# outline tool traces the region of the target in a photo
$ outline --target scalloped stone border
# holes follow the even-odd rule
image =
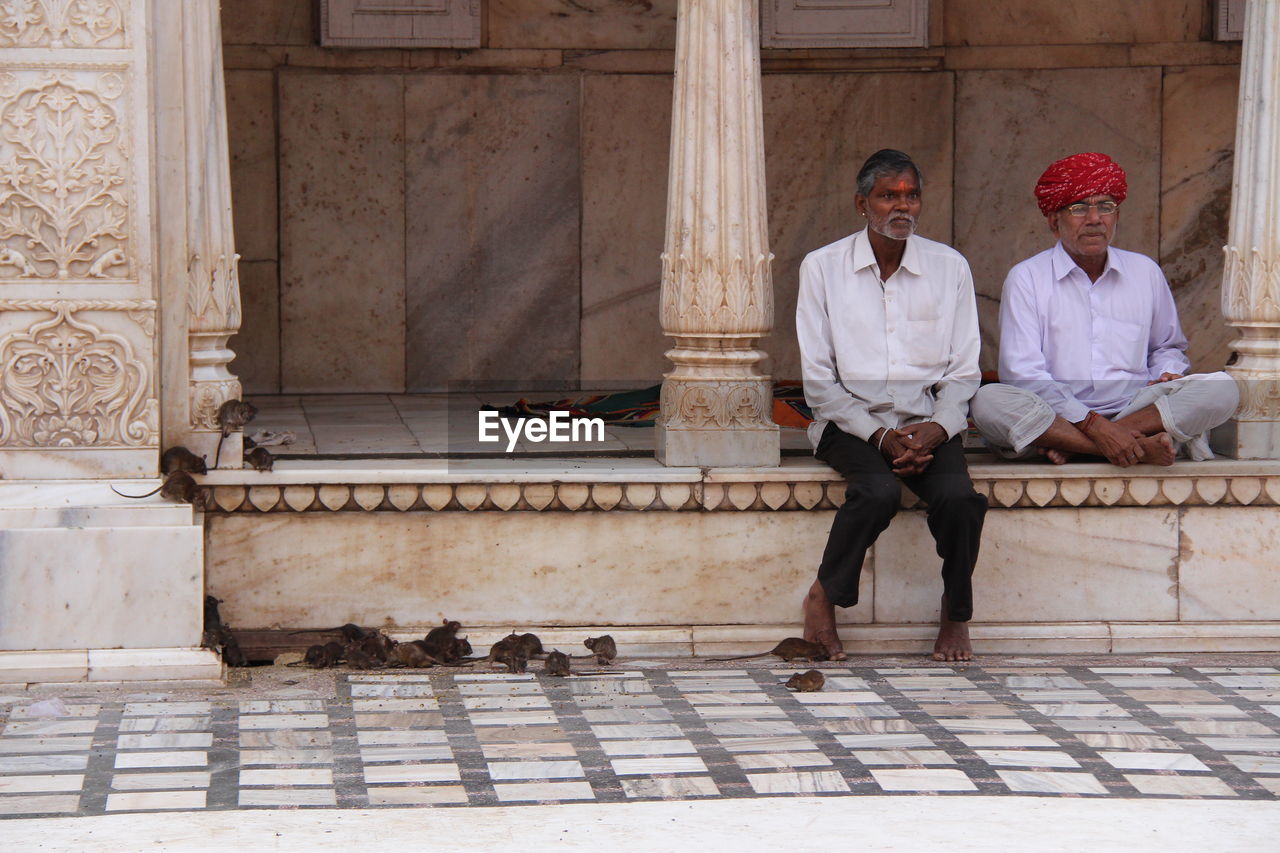
[[[636,511],[795,511],[836,509],[843,501],[843,483],[809,479],[767,479],[730,482],[635,482],[420,483],[214,484],[206,510],[218,513],[315,512],[496,512],[519,511],[561,512]],[[1147,476],[1032,478],[974,477],[975,486],[995,508],[1134,506],[1280,506],[1280,476]],[[913,509],[920,504],[913,494],[904,489],[902,506]]]

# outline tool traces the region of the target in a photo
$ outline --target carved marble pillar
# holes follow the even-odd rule
[[[1223,280],[1223,309],[1226,320],[1241,332],[1233,347],[1239,359],[1228,369],[1240,385],[1241,403],[1236,418],[1215,437],[1215,445],[1227,454],[1246,459],[1280,459],[1280,0],[1250,0],[1246,7],[1230,225]]]
[[[756,0],[680,0],[665,248],[662,256],[661,317],[664,332],[676,341],[666,355],[675,365],[663,380],[656,444],[657,460],[670,466],[776,466],[779,461],[779,431],[771,419],[772,399],[770,378],[757,370],[766,353],[756,347],[773,325],[773,298],[768,243]]]
[[[0,4],[0,477],[15,479],[143,476],[157,470],[159,435],[156,369],[156,299],[151,237],[149,57],[142,0],[29,0]]]
[[[223,402],[241,397],[241,384],[227,367],[235,355],[226,345],[241,323],[241,307],[231,210],[230,167],[218,0],[186,0],[183,17],[183,109],[186,133],[186,199],[187,299],[189,355],[189,406],[188,433],[183,443],[198,454],[207,454],[211,467],[221,433],[215,417]],[[241,433],[235,433],[227,439],[221,455],[221,467],[242,467]]]

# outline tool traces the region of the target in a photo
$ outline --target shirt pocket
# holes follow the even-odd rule
[[[1107,368],[1145,375],[1148,349],[1148,328],[1145,324],[1112,317],[1100,318],[1101,323],[1095,326],[1095,338],[1094,343],[1102,357],[1102,364]]]
[[[945,362],[949,344],[949,331],[944,328],[937,317],[926,319],[909,319],[904,322],[906,338],[902,344],[907,363],[920,367],[936,367]]]

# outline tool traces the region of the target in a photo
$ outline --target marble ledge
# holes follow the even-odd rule
[[[214,651],[201,648],[159,648],[155,649],[101,649],[54,651],[0,651],[0,683],[70,683],[93,682],[101,683],[178,681],[222,684],[224,672],[222,660]]]
[[[180,526],[195,524],[195,516],[191,507],[161,500],[158,495],[144,500],[133,499],[111,491],[112,484],[126,493],[143,494],[159,485],[161,481],[127,479],[113,482],[101,480],[41,481],[16,481],[0,482],[0,529],[57,527],[74,528]]]
[[[387,468],[385,461],[340,467],[307,468],[303,462],[273,473],[217,471],[203,479],[213,489],[207,509],[220,512],[385,511],[800,511],[837,508],[843,501],[844,484],[831,468],[810,459],[787,459],[777,468],[716,469],[664,468],[652,460],[592,460],[567,464],[562,460],[482,465],[475,461],[442,467],[405,465]],[[1280,506],[1280,462],[1218,461],[1200,463],[1182,462],[1169,469],[1145,465],[1123,470],[1105,464],[1021,465],[976,461],[969,467],[976,487],[995,508],[1079,507]],[[918,499],[904,488],[902,506],[915,509]]]
[[[654,483],[699,482],[703,475],[700,469],[692,467],[666,467],[652,458],[569,458],[425,459],[296,460],[277,458],[273,472],[261,473],[245,469],[227,469],[212,471],[201,480],[208,485],[239,484],[290,485],[339,482],[352,483],[549,483],[649,482]]]
[[[1056,653],[1136,654],[1170,652],[1274,652],[1280,649],[1280,622],[1177,623],[1167,622],[992,623],[970,622],[970,634],[979,653]],[[847,650],[854,654],[930,652],[937,634],[937,624],[841,624],[838,630]],[[754,654],[772,647],[778,637],[796,633],[797,625],[777,625],[691,626],[693,654],[698,657]],[[612,628],[612,632],[620,647],[625,647],[625,629]]]

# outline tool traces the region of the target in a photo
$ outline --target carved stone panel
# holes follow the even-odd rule
[[[762,21],[761,43],[765,47],[790,48],[850,47],[925,47],[928,43],[928,0],[760,0]]]
[[[321,0],[321,45],[336,47],[479,47],[481,31],[481,0]]]
[[[155,331],[155,302],[147,300],[8,300],[0,303],[0,447],[7,449],[122,449],[158,446],[158,404],[154,389],[152,348]]]
[[[131,236],[131,108],[127,66],[60,69],[14,65],[0,68],[0,280],[120,281],[136,278]]]
[[[14,47],[81,48],[120,48],[129,46],[129,31],[127,27],[130,0],[3,0],[0,4],[0,48]]]

